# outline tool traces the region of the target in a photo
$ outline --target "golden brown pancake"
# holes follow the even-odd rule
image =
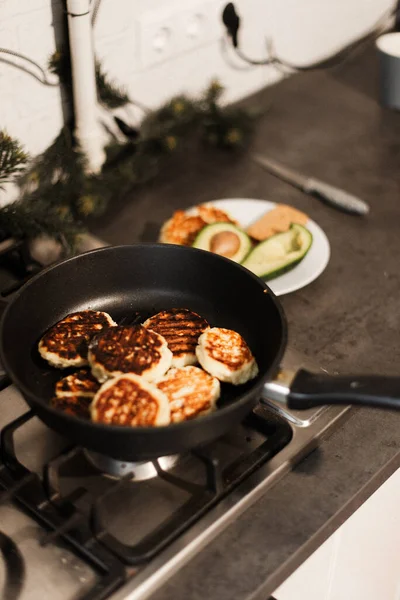
[[[77,395],[73,396],[69,395],[70,396],[64,396],[54,397],[51,401],[51,405],[56,408],[66,413],[80,418],[89,419],[90,417],[90,405],[93,399],[93,396],[87,396]]]
[[[187,309],[182,309],[176,308],[160,312],[145,321],[144,327],[149,328],[163,336],[166,340],[173,355],[172,361],[172,365],[178,367],[197,363],[195,350],[199,336],[209,327],[208,322],[196,313]]]
[[[203,369],[221,381],[227,382],[237,385],[245,383],[256,376],[258,373],[258,367],[250,349],[242,336],[237,332],[223,328],[214,327],[207,330],[200,336],[196,350],[196,354],[199,362]]]
[[[102,382],[109,378],[125,373],[133,373],[141,376],[150,381],[162,377],[171,365],[172,353],[168,348],[166,340],[157,333],[140,325],[134,326],[119,326],[109,329],[94,339],[90,346],[88,357],[94,377]]]
[[[82,396],[93,397],[99,388],[99,383],[93,376],[90,370],[86,369],[81,369],[76,372],[69,375],[61,379],[56,384],[55,391],[56,397],[74,396],[78,395]]]
[[[115,325],[111,317],[105,312],[91,310],[87,310],[70,314],[50,328],[41,339],[39,343],[39,352],[44,359],[57,368],[64,368],[72,366],[83,366],[88,364],[87,356],[88,350],[88,345],[93,336],[105,329],[107,329]]]
[[[168,399],[156,386],[133,374],[125,374],[112,379],[103,384],[97,393],[91,405],[91,416],[93,421],[107,424],[139,427],[167,425],[170,421],[170,412]]]
[[[167,396],[169,401],[171,414],[171,422],[178,422],[194,418],[208,413],[215,409],[215,405],[220,395],[220,385],[219,381],[198,367],[190,366],[185,367],[170,369],[168,373],[157,383],[157,387]]]

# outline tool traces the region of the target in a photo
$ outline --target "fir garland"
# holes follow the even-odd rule
[[[44,234],[63,241],[72,251],[78,234],[85,232],[84,222],[89,218],[102,213],[116,192],[123,194],[148,181],[155,178],[170,155],[182,151],[197,137],[201,145],[211,146],[225,150],[242,150],[247,146],[253,126],[255,116],[241,109],[229,107],[222,108],[219,102],[224,88],[214,80],[198,100],[185,95],[175,96],[159,109],[146,115],[138,132],[124,144],[112,144],[106,149],[107,159],[100,174],[87,175],[85,157],[74,145],[71,126],[64,128],[45,152],[34,160],[30,167],[20,179],[21,198],[12,204],[0,209],[0,234],[31,238]],[[111,82],[98,61],[96,61],[96,76],[100,101],[110,109],[125,105],[131,100],[125,90],[115,82]],[[51,57],[49,67],[67,87],[71,85],[71,73],[69,57],[63,54],[57,53]],[[14,175],[18,173],[27,159],[18,143],[13,144]],[[0,166],[5,149],[0,140]]]
[[[17,175],[23,171],[28,160],[28,156],[24,151],[19,142],[11,137],[5,130],[0,130],[0,189],[4,189],[4,184],[12,181],[15,177]]]
[[[95,59],[95,69],[97,89],[99,100],[103,105],[111,109],[117,108],[126,105],[131,101],[124,87],[117,84],[109,79],[98,59]],[[57,76],[62,84],[70,90],[72,87],[72,75],[70,53],[63,51],[56,51],[50,58],[48,62],[48,70]]]
[[[124,87],[117,84],[109,79],[102,67],[100,61],[96,60],[95,65],[96,81],[99,100],[101,103],[111,109],[120,107],[126,105],[131,101]]]
[[[10,237],[21,239],[25,239],[32,240],[43,235],[48,236],[62,243],[62,245],[67,254],[72,254],[77,246],[78,238],[79,234],[85,233],[85,229],[76,222],[70,219],[60,215],[57,211],[49,210],[43,210],[42,206],[34,206],[33,204],[16,201],[0,209],[0,241]]]
[[[115,193],[123,194],[155,178],[169,155],[183,150],[196,134],[202,144],[223,149],[239,150],[246,147],[252,129],[253,117],[242,110],[229,108],[224,109],[219,106],[218,101],[223,90],[218,82],[213,82],[198,101],[183,95],[173,98],[158,110],[148,114],[142,122],[138,138],[125,144],[112,144],[106,149],[107,159],[100,174],[85,175],[85,158],[74,146],[70,131],[66,128],[62,131],[51,146],[35,162],[21,183],[23,202],[44,210],[49,208],[66,217],[66,225],[85,221],[87,217],[102,214]]]

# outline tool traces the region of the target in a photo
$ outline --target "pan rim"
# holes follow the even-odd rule
[[[205,426],[217,418],[234,413],[236,406],[248,403],[248,396],[263,387],[265,383],[273,377],[279,368],[286,349],[288,338],[288,325],[286,316],[279,300],[269,286],[260,278],[241,265],[219,255],[213,254],[208,251],[174,244],[154,243],[145,243],[141,243],[113,245],[87,251],[56,262],[44,269],[34,276],[17,291],[11,302],[7,305],[0,322],[0,359],[8,376],[27,401],[37,405],[69,423],[81,422],[83,426],[90,426],[99,431],[105,431],[122,435],[130,435],[135,428],[140,435],[149,436],[154,435],[159,431],[181,431],[197,424],[200,419],[193,419],[158,427],[146,426],[137,428],[121,425],[112,425],[85,420],[63,412],[53,407],[45,400],[31,391],[25,384],[19,382],[7,360],[4,345],[3,327],[8,314],[14,304],[29,286],[33,284],[50,272],[64,264],[76,261],[87,255],[98,254],[106,252],[118,251],[123,248],[157,248],[167,250],[169,248],[188,253],[212,255],[213,259],[227,264],[234,265],[257,283],[267,294],[271,296],[280,318],[282,327],[282,333],[280,345],[271,364],[266,372],[256,378],[253,385],[249,387],[240,399],[201,417],[201,422]]]

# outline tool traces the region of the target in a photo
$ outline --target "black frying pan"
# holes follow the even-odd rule
[[[390,407],[400,406],[400,379],[371,377],[364,378],[320,376],[301,371],[292,379],[287,373],[279,373],[279,366],[287,341],[287,328],[285,318],[278,300],[261,280],[233,262],[211,253],[178,246],[146,244],[106,248],[86,253],[62,262],[43,271],[24,286],[6,309],[1,326],[0,352],[4,367],[37,415],[49,426],[84,447],[120,460],[137,461],[183,452],[219,437],[244,418],[258,400],[263,385],[267,384],[269,395],[293,408],[308,408],[319,404],[340,403],[366,404]],[[61,371],[51,368],[40,358],[37,348],[38,341],[47,329],[69,313],[89,308],[107,311],[117,322],[138,311],[144,319],[158,311],[174,307],[189,308],[204,316],[212,325],[234,329],[243,335],[255,355],[261,373],[256,379],[243,386],[224,385],[217,410],[212,414],[186,422],[155,428],[134,428],[96,424],[63,413],[49,406],[56,380],[61,377]]]

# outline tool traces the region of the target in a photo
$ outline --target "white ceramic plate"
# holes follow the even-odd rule
[[[324,232],[315,222],[310,219],[306,225],[307,229],[313,234],[313,243],[309,251],[303,260],[295,267],[290,271],[268,282],[269,286],[277,296],[279,296],[293,292],[304,287],[316,279],[324,270],[329,262],[330,254],[330,247],[328,239]],[[276,204],[270,201],[240,198],[224,199],[206,202],[225,211],[236,220],[244,228],[248,227],[251,223],[255,221],[268,211],[274,208]]]

